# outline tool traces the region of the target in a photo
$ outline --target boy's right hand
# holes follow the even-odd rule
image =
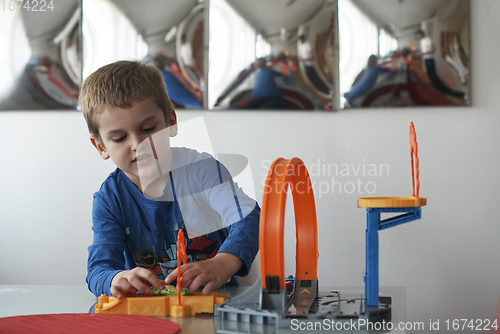
[[[150,270],[141,267],[137,267],[131,270],[124,270],[115,275],[112,280],[110,290],[112,295],[118,299],[122,298],[126,294],[134,294],[139,290],[143,292],[149,292],[151,286],[154,286],[162,291],[165,286],[165,282],[157,278]]]

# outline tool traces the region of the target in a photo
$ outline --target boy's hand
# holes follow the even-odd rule
[[[220,288],[227,280],[239,270],[243,264],[243,261],[234,255],[227,253],[220,253],[211,259],[187,264],[181,267],[181,282],[183,288],[189,288],[191,293],[195,293],[200,286],[204,285],[203,294],[206,295],[210,294],[214,290]],[[177,269],[176,269],[168,275],[163,283],[163,284],[168,285],[177,278]]]
[[[124,270],[115,275],[113,279],[112,279],[110,291],[113,296],[120,299],[127,293],[135,293],[139,290],[143,292],[149,292],[152,285],[163,291],[165,283],[154,275],[150,270],[141,267],[137,267],[131,270]]]

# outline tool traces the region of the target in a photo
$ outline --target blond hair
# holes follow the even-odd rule
[[[164,81],[159,70],[144,63],[136,61],[120,61],[103,66],[91,74],[84,82],[81,89],[79,100],[88,128],[90,134],[102,143],[99,130],[98,118],[106,106],[122,108],[130,108],[134,102],[138,102],[149,98],[163,110],[166,122],[168,122],[173,105],[168,96]]]

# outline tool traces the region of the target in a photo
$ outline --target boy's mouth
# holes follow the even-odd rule
[[[135,162],[139,163],[146,162],[151,156],[151,154],[141,154],[143,155],[139,155],[132,161]]]

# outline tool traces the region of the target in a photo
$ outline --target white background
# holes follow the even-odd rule
[[[316,112],[199,112],[181,111],[178,115],[181,121],[200,116],[205,117],[213,147],[217,153],[237,153],[248,157],[253,174],[258,200],[262,199],[263,179],[270,161],[278,157],[299,157],[309,166],[320,161],[326,164],[389,164],[390,174],[378,177],[360,176],[363,182],[374,181],[377,186],[376,196],[407,196],[411,194],[408,127],[413,120],[417,131],[420,159],[421,195],[429,199],[421,220],[380,232],[380,286],[405,286],[407,290],[407,320],[428,323],[429,319],[494,318],[500,297],[500,253],[499,188],[500,182],[499,123],[500,68],[499,64],[500,1],[472,1],[472,108],[422,108],[349,110],[334,113]],[[0,284],[85,284],[87,247],[92,242],[91,223],[92,195],[114,167],[111,161],[102,161],[90,143],[82,114],[78,112],[1,112],[0,118]],[[330,193],[316,197],[320,254],[318,274],[321,285],[361,286],[364,261],[365,210],[356,208],[356,199],[367,194]],[[293,222],[289,202],[286,229],[287,273],[293,273],[294,251]],[[312,182],[329,182],[332,175],[313,175]],[[358,180],[339,177],[338,181]]]

